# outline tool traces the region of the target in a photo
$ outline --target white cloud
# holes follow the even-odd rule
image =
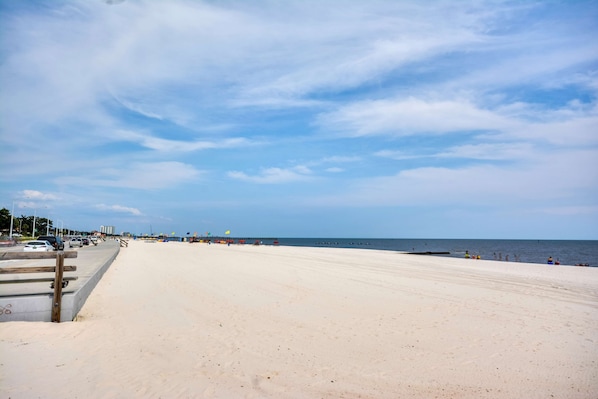
[[[524,142],[520,143],[492,143],[466,144],[449,148],[432,156],[442,158],[457,158],[483,160],[496,160],[500,161],[511,160],[521,160],[536,156],[539,151],[529,143]]]
[[[170,188],[183,184],[195,181],[203,173],[190,165],[178,162],[161,162],[147,163],[135,162],[125,168],[105,168],[94,171],[95,175],[94,179],[89,179],[73,176],[61,178],[63,184],[86,186],[115,187],[127,188],[145,190],[150,190]]]
[[[45,201],[52,201],[57,200],[60,198],[56,195],[51,193],[46,193],[35,190],[23,190],[20,194],[21,197],[27,199]]]
[[[376,151],[373,155],[379,157],[388,158],[396,160],[408,160],[422,158],[433,157],[433,155],[420,153],[422,152],[414,154],[404,150],[386,150]]]
[[[509,128],[515,125],[512,121],[494,112],[480,108],[466,100],[435,100],[427,101],[423,99],[412,97],[405,99],[366,101],[361,101],[347,105],[335,111],[319,116],[318,123],[323,130],[333,130],[348,136],[391,135],[403,136],[424,133],[439,134],[458,131],[497,130]]]
[[[515,138],[519,140],[530,140],[534,142],[545,142],[557,146],[571,147],[576,146],[585,147],[598,145],[598,136],[596,133],[596,126],[598,126],[598,113],[594,112],[581,116],[561,117],[560,120],[535,123],[522,123],[518,128],[506,130],[502,136],[506,138]],[[548,119],[553,112],[547,110],[545,113]]]
[[[142,146],[156,151],[173,152],[190,152],[210,149],[225,148],[245,147],[256,143],[244,138],[224,138],[217,140],[210,141],[204,140],[186,141],[166,139],[151,136],[131,131],[119,131],[114,136],[114,140],[124,140],[140,144]]]
[[[278,184],[299,181],[305,181],[311,179],[311,170],[304,166],[297,166],[289,169],[275,168],[270,168],[262,169],[258,175],[249,175],[244,172],[238,171],[232,171],[228,172],[228,176],[234,179],[261,184]]]
[[[360,179],[354,181],[338,194],[316,200],[315,203],[326,204],[350,203],[362,206],[439,206],[457,207],[480,206],[499,207],[522,206],[531,208],[542,207],[549,203],[566,204],[576,200],[583,204],[592,204],[598,196],[598,168],[586,168],[586,166],[595,165],[598,158],[598,152],[594,150],[581,150],[579,151],[564,151],[557,155],[532,153],[526,158],[500,166],[483,164],[452,168],[446,167],[425,167],[403,170],[393,175]]]
[[[104,210],[117,212],[122,213],[128,213],[135,216],[139,216],[143,215],[141,211],[136,208],[123,206],[121,205],[112,205],[99,204],[95,205],[95,207],[100,210]]]

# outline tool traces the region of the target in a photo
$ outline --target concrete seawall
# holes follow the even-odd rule
[[[65,275],[79,277],[76,281],[71,282],[63,291],[60,322],[73,321],[95,287],[117,256],[120,250],[120,244],[113,239],[100,243],[96,246],[85,247],[78,249],[78,256],[67,264],[77,263],[77,272],[65,273]],[[48,284],[32,283],[25,283],[21,284],[0,284],[0,322],[17,321],[51,321],[53,291]],[[38,265],[45,260],[28,260],[26,261],[6,261],[0,262],[0,266],[25,266]],[[51,260],[46,264],[53,265],[55,261]]]

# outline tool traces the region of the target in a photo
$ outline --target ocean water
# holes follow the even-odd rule
[[[548,257],[560,261],[561,265],[567,265],[588,264],[593,267],[598,267],[598,241],[586,240],[496,240],[474,239],[400,239],[330,238],[277,238],[279,245],[294,246],[323,247],[357,248],[409,252],[448,252],[449,254],[437,256],[446,256],[464,258],[467,250],[471,255],[480,255],[482,259],[515,262],[538,263],[546,264]],[[272,244],[275,239],[263,239],[263,244]]]

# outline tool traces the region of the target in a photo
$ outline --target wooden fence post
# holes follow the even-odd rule
[[[54,293],[52,307],[52,317],[51,321],[58,323],[60,322],[61,314],[61,307],[62,293],[63,283],[64,261],[64,252],[57,252],[56,259],[56,264],[54,286]]]

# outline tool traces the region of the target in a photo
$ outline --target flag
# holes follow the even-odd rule
[[[225,233],[225,235],[229,235],[230,234],[230,230],[227,230]]]

